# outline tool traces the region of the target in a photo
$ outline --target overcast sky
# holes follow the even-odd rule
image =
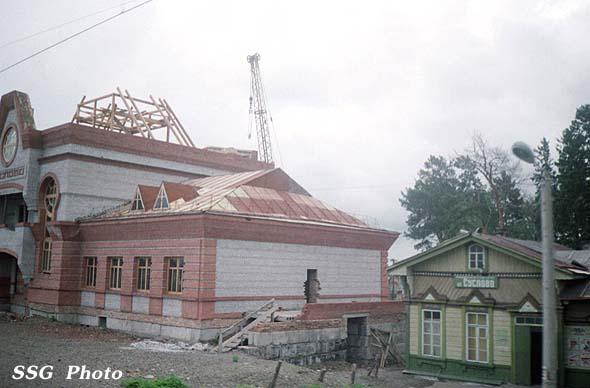
[[[590,102],[590,6],[585,1],[423,1],[265,1],[192,1],[156,0],[78,37],[0,75],[0,94],[16,89],[30,94],[39,130],[70,121],[80,97],[105,95],[121,85],[137,97],[158,96],[167,99],[198,146],[214,145],[256,149],[255,136],[248,140],[249,54],[260,52],[263,78],[275,126],[273,144],[276,163],[317,197],[352,214],[365,216],[382,227],[403,233],[407,215],[399,203],[400,191],[413,184],[419,168],[430,154],[450,155],[465,148],[475,130],[485,135],[491,143],[508,148],[517,139],[536,145],[544,135],[554,142],[581,104]],[[141,1],[36,1],[3,1],[0,17],[0,68]],[[11,41],[111,7],[115,8],[6,47]],[[400,238],[389,253],[396,259],[411,255],[414,242]]]

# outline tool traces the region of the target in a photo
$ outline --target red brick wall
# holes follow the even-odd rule
[[[177,214],[158,217],[92,221],[83,222],[80,226],[80,237],[85,241],[109,241],[190,238],[232,239],[237,240],[287,243],[365,249],[370,249],[387,251],[398,237],[398,233],[393,232],[346,228],[340,228],[329,226],[311,225],[253,218],[245,216],[236,216],[204,213],[206,214]]]
[[[389,301],[385,302],[362,302],[340,303],[328,303],[306,304],[299,319],[304,320],[335,319],[341,318],[344,314],[366,313],[370,316],[376,316],[393,315],[403,313],[405,309],[403,301]]]
[[[79,225],[70,223],[55,226],[62,231],[54,236],[51,274],[36,273],[27,293],[30,302],[47,305],[80,306],[80,290],[85,290],[85,256],[97,257],[97,285],[87,290],[95,292],[95,308],[104,308],[105,293],[113,293],[121,295],[121,312],[131,312],[133,295],[149,297],[149,314],[161,316],[164,297],[182,299],[182,318],[206,320],[237,315],[215,313],[215,301],[224,299],[215,296],[216,268],[216,239],[220,238],[374,249],[381,251],[380,263],[381,267],[380,292],[374,295],[354,295],[349,297],[375,297],[385,301],[388,296],[386,265],[387,250],[398,235],[388,232],[356,230],[347,230],[330,227],[290,224],[280,222],[218,215],[202,214],[198,215],[182,215],[137,219],[84,222]],[[166,257],[184,257],[184,289],[182,294],[170,295],[166,289]],[[136,290],[134,259],[139,256],[148,256],[152,259],[150,292]],[[356,312],[367,308],[371,311],[376,308],[374,304],[357,302],[351,311],[348,304],[321,304],[323,312],[312,309],[307,314],[329,314],[339,316],[346,312]],[[123,257],[123,284],[121,290],[110,290],[108,282],[108,257]],[[335,295],[340,298],[349,296]]]

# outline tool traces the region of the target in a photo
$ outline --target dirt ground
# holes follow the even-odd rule
[[[192,387],[266,387],[272,378],[276,362],[258,359],[239,352],[233,352],[221,354],[201,351],[189,351],[173,353],[154,352],[131,348],[131,344],[142,339],[110,330],[65,324],[38,317],[17,321],[6,315],[0,315],[0,387],[119,387],[122,380],[130,377],[161,377],[174,374]],[[347,387],[350,381],[350,365],[343,363],[325,365],[328,370],[323,385],[316,385],[320,367],[306,368],[283,363],[276,387]],[[402,374],[399,369],[388,368],[380,371],[378,379],[368,377],[365,369],[358,369],[356,382],[362,387],[388,387],[421,388],[436,385],[435,381]],[[69,365],[85,365],[89,370],[120,369],[123,373],[123,379],[119,380],[65,380]],[[12,380],[13,371],[16,365],[53,365],[53,378],[49,380]]]

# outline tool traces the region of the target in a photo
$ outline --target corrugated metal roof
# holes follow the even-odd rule
[[[197,196],[191,199],[181,198],[170,202],[170,208],[162,210],[152,210],[148,208],[142,211],[132,211],[130,205],[126,205],[105,214],[101,218],[125,217],[141,215],[157,215],[171,213],[180,213],[200,211],[210,211],[269,217],[276,219],[283,219],[319,222],[368,228],[370,227],[360,220],[328,205],[319,200],[308,195],[293,192],[281,191],[266,187],[257,187],[247,184],[258,178],[275,170],[273,169],[194,179],[181,184],[194,187],[197,192]]]
[[[206,178],[198,178],[183,182],[185,184],[194,186],[209,190],[214,190],[223,188],[238,187],[275,169],[271,170],[259,170],[227,175],[204,177]]]
[[[505,236],[474,232],[470,233],[466,232],[461,232],[456,236],[448,240],[443,241],[438,245],[428,250],[419,253],[401,261],[396,262],[389,267],[389,270],[409,265],[413,265],[414,262],[435,251],[442,249],[446,246],[458,243],[462,240],[471,237],[478,238],[519,253],[533,259],[542,261],[542,243],[531,240],[524,240],[506,237]],[[574,271],[578,274],[583,274],[587,275],[590,270],[590,251],[574,251],[560,244],[555,244],[555,266]]]
[[[590,269],[590,250],[570,250],[568,251],[562,251],[556,252],[556,256],[562,261],[572,264],[576,265],[580,265]]]

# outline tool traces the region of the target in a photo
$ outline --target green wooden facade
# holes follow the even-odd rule
[[[390,275],[399,276],[404,285],[408,307],[409,345],[407,351],[407,372],[453,379],[495,384],[508,383],[531,385],[539,382],[541,370],[542,306],[542,269],[540,259],[533,255],[527,255],[525,249],[514,250],[509,244],[500,245],[480,234],[471,233],[460,236],[433,249],[393,265],[389,270]],[[559,327],[560,377],[561,385],[574,388],[590,386],[590,368],[567,368],[564,345],[567,341],[564,330],[569,321],[563,318],[567,313],[567,306],[559,311]],[[576,276],[564,268],[556,268],[555,278],[561,283]],[[473,268],[474,258],[473,251],[483,251],[484,262]],[[589,303],[581,307],[590,316]],[[439,322],[431,317],[440,317]]]

